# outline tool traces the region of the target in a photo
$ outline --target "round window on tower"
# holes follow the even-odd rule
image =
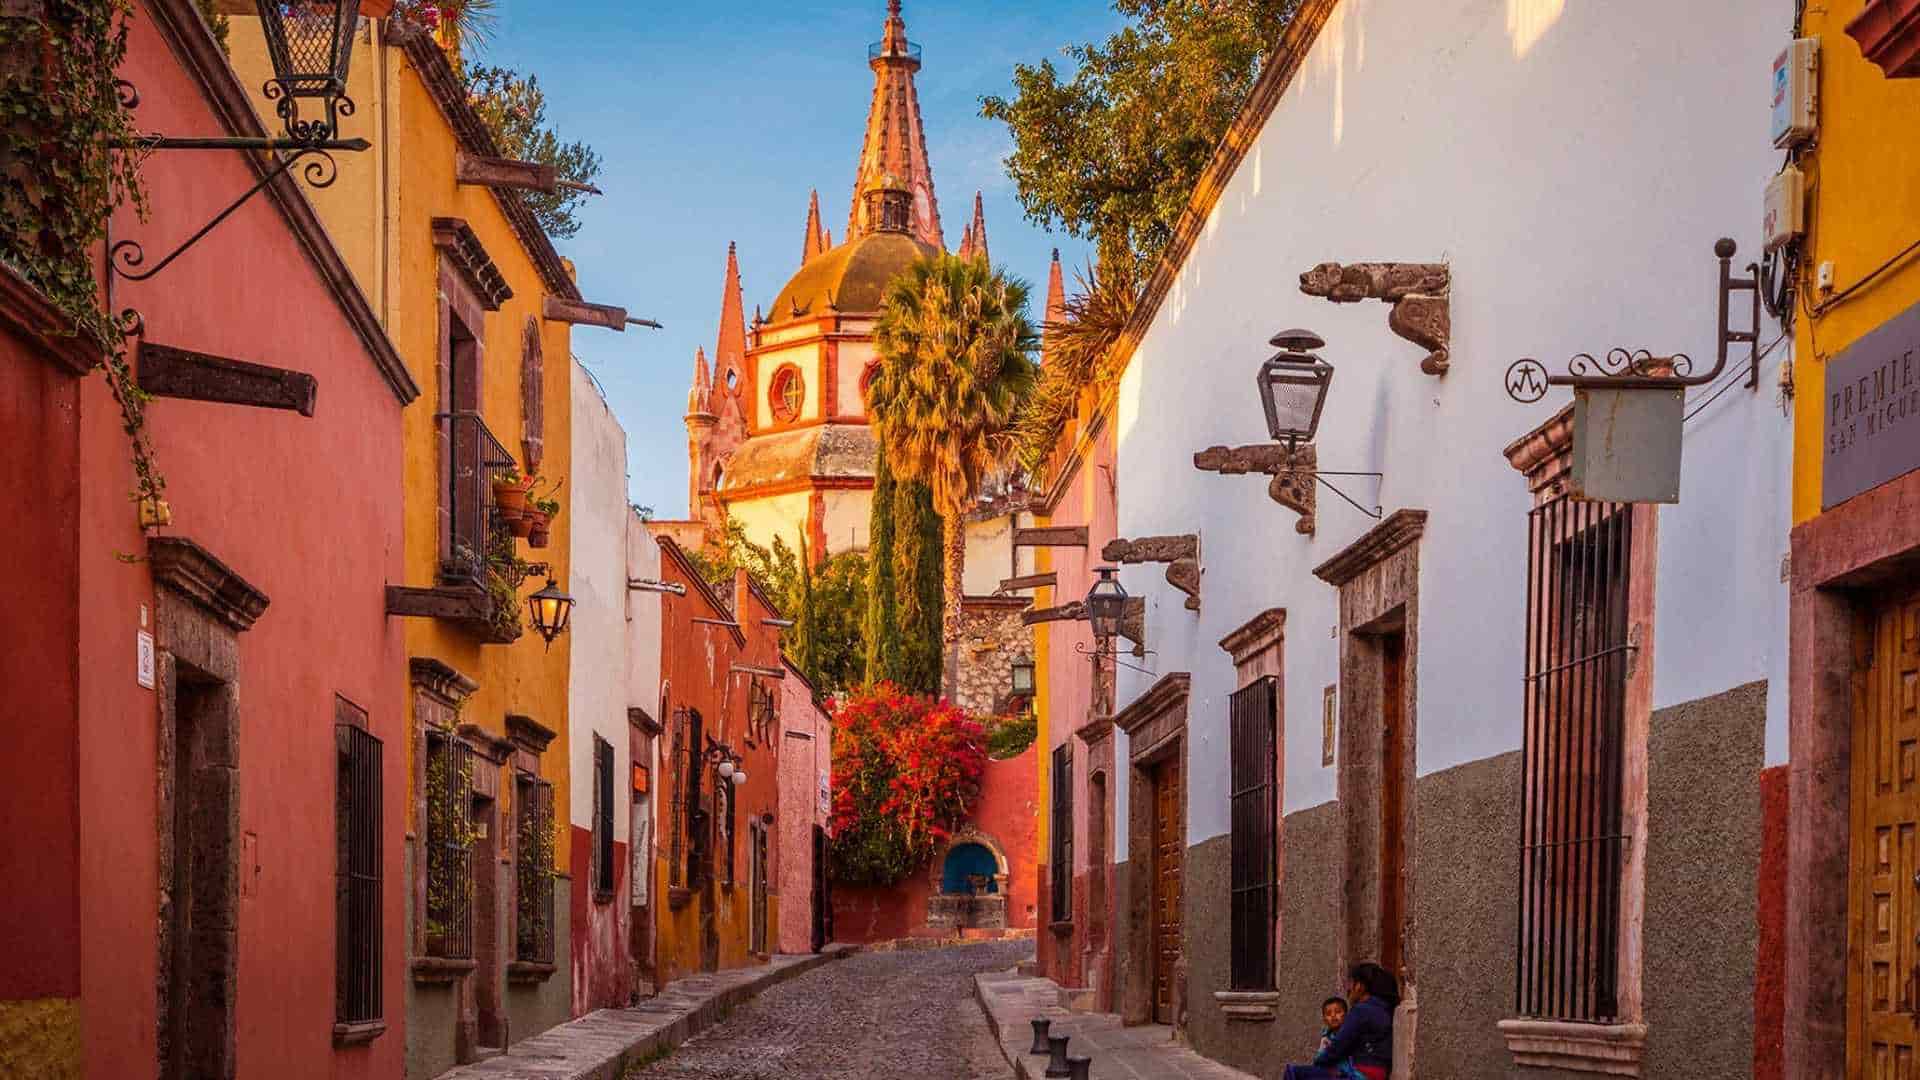
[[[776,371],[771,384],[769,394],[769,403],[775,422],[789,423],[799,418],[804,398],[804,383],[800,370],[792,365],[786,365]]]

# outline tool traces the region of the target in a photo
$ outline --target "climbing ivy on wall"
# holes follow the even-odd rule
[[[0,258],[43,293],[101,355],[99,363],[116,399],[130,443],[135,475],[134,499],[157,502],[166,484],[154,465],[143,412],[148,398],[135,384],[123,326],[102,307],[93,256],[115,208],[131,203],[145,218],[146,206],[138,175],[140,155],[131,148],[139,137],[115,79],[126,52],[130,0],[44,0],[41,17],[0,17]]]

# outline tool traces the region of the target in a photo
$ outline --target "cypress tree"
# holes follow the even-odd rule
[[[821,683],[816,643],[818,634],[817,615],[814,601],[812,568],[807,538],[803,529],[799,536],[799,612],[797,621],[799,662],[801,670],[811,684],[817,688]]]
[[[884,454],[876,454],[875,483],[870,514],[868,594],[866,636],[866,680],[870,684],[891,679],[897,675],[900,642],[894,578],[894,507],[895,483]]]
[[[942,520],[934,508],[931,488],[925,483],[894,480],[894,582],[900,657],[895,681],[909,690],[930,695],[939,694],[942,663],[943,566]]]

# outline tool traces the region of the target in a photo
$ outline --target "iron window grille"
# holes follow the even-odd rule
[[[1268,990],[1274,988],[1273,922],[1277,890],[1276,761],[1277,679],[1269,675],[1232,694],[1230,701],[1230,903],[1231,985],[1234,990]]]
[[[757,824],[751,830],[751,897],[750,950],[757,954],[765,955],[769,953],[768,938],[768,842],[766,829]]]
[[[689,710],[687,731],[688,739],[685,752],[684,795],[685,805],[686,861],[685,880],[689,888],[698,888],[710,880],[710,822],[702,804],[704,757],[701,748],[704,733],[702,715],[696,710]]]
[[[337,768],[336,801],[337,864],[336,885],[336,1022],[345,1024],[366,1023],[382,1018],[381,970],[382,924],[382,741],[358,723],[340,721],[336,726]],[[364,723],[364,714],[341,702],[341,709],[352,709]]]
[[[474,853],[475,832],[471,819],[471,794],[476,755],[468,745],[439,730],[427,732],[426,777],[426,827],[427,875],[424,954],[445,959],[473,959]]]
[[[772,691],[755,677],[749,688],[749,707],[748,728],[754,737],[764,742],[772,740],[774,733],[774,708]]]
[[[671,756],[668,772],[678,790],[669,790],[666,797],[669,815],[669,887],[684,887],[686,883],[686,812],[688,786],[692,779],[691,773],[688,711],[682,707],[673,714]]]
[[[736,804],[735,791],[730,783],[723,782],[716,785],[715,795],[720,811],[716,816],[716,825],[721,833],[721,841],[724,858],[722,864],[722,883],[730,887],[735,883],[735,851],[734,836],[736,821]]]
[[[1523,1017],[1602,1023],[1618,1019],[1619,934],[1625,857],[1630,838],[1624,834],[1625,695],[1631,645],[1628,615],[1632,510],[1629,505],[1580,501],[1562,496],[1531,511],[1523,749],[1522,838],[1515,1007]]]
[[[609,899],[615,889],[613,792],[614,779],[612,746],[596,734],[593,741],[594,759],[593,886],[597,899]]]
[[[516,780],[517,839],[516,862],[516,960],[548,964],[554,963],[554,880],[555,834],[552,784],[524,772]]]
[[[1073,870],[1073,762],[1071,742],[1055,748],[1053,753],[1051,906],[1053,921],[1065,921],[1071,918],[1071,885]]]
[[[494,435],[477,412],[462,412],[437,414],[445,442],[448,464],[445,494],[447,518],[448,553],[442,569],[442,578],[453,583],[486,584],[486,561],[496,521],[492,484],[493,475],[518,467],[514,456]]]

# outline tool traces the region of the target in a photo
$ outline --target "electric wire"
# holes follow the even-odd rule
[[[1692,419],[1738,382],[1737,376],[1744,376],[1750,368],[1744,364],[1739,367],[1731,369],[1724,375],[1716,386],[1702,392],[1705,396],[1689,409],[1683,417],[1683,423]],[[1766,346],[1752,363],[1756,365],[1769,357],[1778,346],[1788,338],[1789,333],[1784,331]]]
[[[1920,240],[1916,240],[1862,278],[1845,289],[1822,300],[1813,307],[1812,314],[1818,317],[1875,281],[1882,275],[1896,266],[1920,249]]]

